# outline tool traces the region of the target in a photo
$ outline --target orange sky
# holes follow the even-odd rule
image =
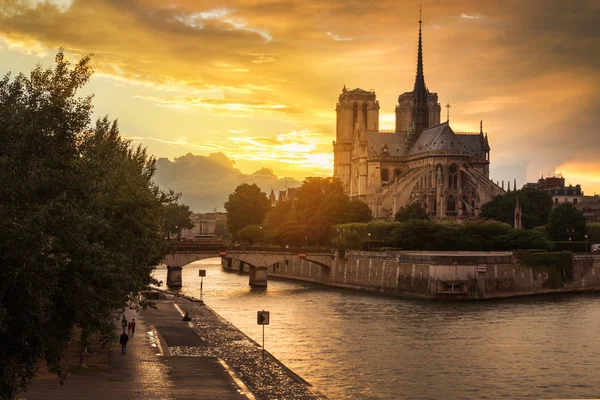
[[[143,143],[154,155],[172,159],[190,152],[199,156],[222,151],[244,175],[267,166],[279,176],[301,177],[331,174],[336,100],[343,86],[375,90],[381,106],[381,129],[394,129],[393,111],[399,94],[411,90],[415,75],[419,3],[423,5],[425,78],[430,91],[438,93],[441,103],[451,102],[451,124],[456,131],[476,131],[482,118],[492,146],[491,178],[498,180],[517,178],[519,185],[550,173],[564,173],[568,183],[581,183],[586,193],[600,192],[600,91],[600,2],[595,0],[412,1],[286,0],[195,1],[191,0],[0,0],[0,72],[27,72],[38,62],[49,66],[58,46],[74,57],[92,53],[96,73],[86,91],[95,93],[95,113],[118,118],[123,134]]]

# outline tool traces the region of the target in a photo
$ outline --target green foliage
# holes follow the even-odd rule
[[[520,252],[515,254],[521,264],[531,269],[533,273],[534,277],[542,276],[546,276],[545,287],[556,289],[564,287],[565,283],[573,280],[573,257],[571,252],[560,252],[556,253],[544,252]]]
[[[549,215],[552,210],[552,197],[546,192],[534,189],[522,189],[522,190],[510,192],[496,197],[482,207],[481,214],[482,218],[492,219],[512,225],[514,224],[514,215],[517,199],[518,198],[523,212],[522,217],[522,224],[524,229],[530,229],[537,226],[544,225],[548,222]]]
[[[420,202],[414,202],[399,209],[395,216],[395,220],[399,222],[406,222],[412,220],[422,220],[429,221],[430,218],[426,210],[422,206]]]
[[[270,229],[279,229],[283,224],[289,220],[292,211],[293,201],[279,201],[266,215],[264,222],[264,226]]]
[[[371,233],[371,239],[378,241],[385,241],[390,235],[393,230],[402,225],[396,222],[372,221],[368,223],[367,228],[368,233]]]
[[[551,249],[552,245],[542,233],[533,231],[515,230],[506,224],[498,223],[468,223],[464,224],[450,223],[436,223],[425,221],[414,220],[399,224],[386,239],[387,246],[409,250],[490,251],[506,251],[518,249]]]
[[[342,183],[339,179],[330,177],[308,177],[303,182],[296,195],[294,206],[297,220],[302,221],[311,225],[316,222],[316,212],[325,198],[331,195],[339,194],[343,194],[343,187]]]
[[[586,225],[587,229],[588,239],[588,243],[600,243],[600,223],[589,223]]]
[[[45,70],[37,66],[29,76],[21,75],[12,80],[8,75],[0,81],[0,286],[0,398],[11,399],[26,387],[35,374],[40,361],[44,359],[49,370],[65,378],[62,360],[75,326],[81,329],[81,342],[85,344],[93,333],[105,333],[113,328],[117,311],[131,304],[140,304],[137,294],[153,282],[150,273],[166,254],[162,231],[163,206],[176,200],[174,193],[164,194],[154,184],[155,162],[142,147],[134,148],[120,137],[117,123],[104,118],[91,125],[91,97],[75,97],[93,73],[87,56],[71,67],[61,51],[56,55],[56,68]]]
[[[163,227],[165,236],[169,238],[173,235],[177,235],[179,240],[181,232],[184,229],[191,229],[195,226],[191,219],[192,212],[188,206],[183,204],[178,204],[176,201],[165,205],[163,208]]]
[[[569,237],[573,241],[583,241],[586,233],[586,222],[582,211],[578,209],[571,203],[562,203],[554,208],[549,216],[547,228],[548,235],[551,240],[560,241],[569,241]]]
[[[229,231],[236,235],[238,231],[248,225],[260,225],[271,207],[266,194],[255,184],[250,185],[243,183],[237,187],[233,193],[229,195],[228,201],[224,204],[227,211],[227,225]]]
[[[238,231],[236,236],[243,244],[252,245],[256,243],[260,243],[264,242],[264,234],[263,230],[260,226],[256,225],[248,225]]]
[[[372,212],[368,205],[363,202],[359,200],[351,200],[348,204],[346,214],[345,221],[350,222],[369,222],[373,219]]]

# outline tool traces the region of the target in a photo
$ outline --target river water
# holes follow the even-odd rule
[[[400,399],[433,398],[437,399],[504,398],[600,398],[600,294],[557,295],[466,303],[445,303],[423,300],[410,300],[346,290],[338,290],[317,285],[269,279],[268,289],[258,290],[248,287],[248,276],[222,270],[219,258],[189,264],[183,271],[183,293],[199,298],[198,269],[206,269],[203,288],[204,302],[260,344],[262,340],[262,328],[256,324],[256,311],[270,310],[271,324],[265,328],[265,348],[331,399]],[[157,269],[153,276],[166,282],[166,269]]]

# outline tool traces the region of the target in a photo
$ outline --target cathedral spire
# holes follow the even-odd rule
[[[415,94],[426,94],[426,88],[424,79],[423,64],[422,39],[422,10],[420,5],[419,35],[418,42],[418,49],[417,72],[414,87]]]

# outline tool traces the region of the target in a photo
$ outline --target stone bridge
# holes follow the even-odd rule
[[[253,287],[267,287],[267,272],[276,274],[283,265],[287,267],[291,265],[309,268],[316,273],[320,281],[328,282],[332,262],[334,258],[331,252],[320,250],[287,249],[283,250],[268,248],[263,249],[255,247],[227,247],[207,244],[179,242],[171,246],[171,251],[162,262],[167,265],[167,285],[173,287],[182,287],[182,281],[181,270],[187,265],[199,260],[211,258],[221,258],[222,266],[226,269],[249,273],[249,285]]]

